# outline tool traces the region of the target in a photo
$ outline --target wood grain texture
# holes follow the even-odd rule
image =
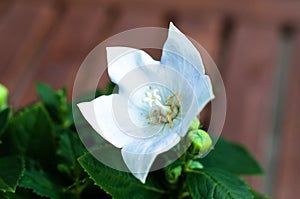
[[[101,37],[101,29],[105,22],[105,13],[101,5],[87,4],[82,5],[80,4],[71,4],[65,8],[64,12],[59,21],[59,22],[45,43],[43,55],[37,60],[35,72],[30,80],[29,85],[20,97],[21,101],[19,101],[20,105],[28,104],[36,99],[35,88],[34,84],[38,81],[42,81],[51,85],[57,89],[67,85],[68,90],[71,91],[77,70],[79,69],[81,63],[87,55],[98,43]]]
[[[0,41],[1,45],[0,52],[0,62],[1,82],[11,90],[11,96],[15,95],[17,91],[22,90],[23,85],[18,84],[19,80],[26,77],[23,75],[27,71],[31,70],[31,63],[44,39],[50,29],[52,24],[56,17],[56,13],[53,7],[47,2],[43,3],[27,4],[18,1],[11,5],[11,8],[3,18],[0,27]],[[14,101],[12,100],[12,105],[15,105]]]
[[[234,140],[245,145],[263,165],[266,165],[265,159],[266,153],[265,142],[272,125],[271,115],[272,105],[272,99],[275,80],[276,68],[276,63],[278,35],[273,27],[255,27],[239,23],[234,33],[234,38],[229,49],[229,62],[224,68],[224,75],[228,109],[223,134],[231,140]],[[252,184],[258,189],[262,189],[262,181],[259,179]]]
[[[300,34],[298,33],[295,39],[295,46],[292,55],[292,60],[291,67],[289,73],[289,82],[287,88],[286,96],[285,109],[282,124],[282,133],[278,148],[280,148],[278,167],[278,174],[276,177],[276,183],[275,192],[276,198],[281,199],[292,198],[296,198],[299,193],[300,177],[300,157],[299,152],[300,130],[300,124],[299,120],[300,116],[300,108],[299,104],[300,100],[300,64],[299,66],[300,59],[299,55],[300,45]]]
[[[144,2],[137,0],[124,1],[120,0],[106,0],[123,6],[130,4],[137,7],[141,5],[141,6],[149,8],[153,7],[156,8],[163,8],[166,10],[179,11],[179,12],[183,10],[190,13],[198,13],[201,8],[206,8],[204,9],[211,12],[216,11],[221,14],[225,15],[229,14],[235,18],[244,19],[255,19],[256,23],[273,23],[273,24],[285,22],[291,22],[299,25],[300,18],[300,14],[299,10],[300,6],[300,2],[296,1],[272,1],[268,0],[264,1],[255,1],[247,0],[245,1],[227,0],[220,1],[216,0],[208,1],[204,1],[192,0],[187,2],[179,0],[169,1],[164,1],[156,0]]]

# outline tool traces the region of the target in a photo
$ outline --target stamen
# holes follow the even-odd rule
[[[178,99],[177,94],[174,94],[167,98],[166,102],[163,104],[161,101],[162,97],[158,94],[159,92],[158,88],[153,90],[152,92],[151,90],[145,93],[146,97],[144,98],[144,102],[147,102],[149,105],[149,107],[153,107],[153,102],[157,107],[157,109],[152,110],[152,111],[147,117],[148,120],[149,118],[149,124],[160,124],[169,123],[171,129],[173,126],[173,119],[178,115],[179,109],[179,102],[182,98]]]
[[[171,129],[173,125],[173,123],[172,119],[169,113],[167,116],[167,117],[170,127]]]

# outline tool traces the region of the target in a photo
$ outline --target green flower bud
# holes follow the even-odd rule
[[[0,85],[0,110],[1,110],[7,107],[7,101],[8,91],[6,87],[1,84]]]
[[[196,170],[203,169],[203,166],[199,161],[195,160],[189,160],[186,165],[186,169],[189,170]]]
[[[200,130],[195,130],[191,131],[188,133],[188,137],[192,142],[195,150],[201,154],[205,153],[206,151],[210,149],[212,145],[212,141],[208,133],[203,130],[199,129]]]
[[[200,123],[199,119],[197,117],[193,119],[192,123],[191,123],[189,128],[188,131],[197,130],[199,129]]]
[[[179,177],[181,176],[182,170],[182,165],[179,165],[175,166],[171,166],[167,168],[166,175],[167,179],[169,183],[173,184],[177,182]]]

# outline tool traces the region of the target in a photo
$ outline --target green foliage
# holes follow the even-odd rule
[[[179,179],[182,174],[184,163],[180,161],[176,160],[178,161],[175,161],[167,167],[165,169],[165,173],[166,179],[169,183],[173,184],[177,183]]]
[[[45,106],[54,122],[55,122],[62,125],[62,126],[66,127],[70,126],[73,122],[72,115],[70,114],[71,110],[71,105],[67,103],[66,89],[61,89],[55,92],[52,88],[45,84],[39,83],[36,86],[38,94],[41,100]]]
[[[67,100],[66,89],[56,91],[44,84],[37,84],[37,90],[41,101],[14,113],[12,108],[6,107],[0,110],[0,198],[9,199],[37,199],[44,198],[59,199],[70,198],[74,199],[85,198],[101,198],[132,199],[147,198],[151,199],[162,198],[216,198],[229,199],[241,198],[265,199],[268,198],[252,190],[242,179],[240,175],[263,174],[262,169],[245,148],[237,144],[220,139],[213,151],[204,158],[199,158],[199,153],[204,151],[210,146],[209,142],[203,142],[210,137],[205,131],[197,129],[201,127],[198,120],[194,120],[191,126],[191,133],[189,138],[195,143],[181,158],[163,169],[149,174],[146,183],[142,184],[130,173],[118,171],[104,165],[93,157],[84,147],[75,129],[71,105]],[[102,139],[97,138],[93,144],[96,153],[100,153],[119,158],[118,166],[126,169],[119,149],[111,150],[112,146]],[[93,129],[86,125],[85,121],[80,122],[86,134],[100,137]],[[114,87],[112,83],[106,91],[97,92],[96,95],[112,93]]]
[[[9,118],[11,114],[11,109],[9,108],[5,108],[4,110],[0,111],[0,139],[1,137],[1,136],[4,131],[4,130],[6,127],[9,120]]]
[[[236,176],[228,172],[216,169],[205,169],[201,171],[196,171],[187,173],[186,184],[187,182],[187,188],[193,199],[205,199],[209,198],[220,199],[224,199],[228,198],[233,199],[252,199],[252,194],[247,184],[242,180]]]
[[[59,135],[60,140],[59,143],[57,151],[58,161],[57,169],[64,173],[65,173],[70,177],[74,176],[74,172],[77,172],[78,176],[81,171],[82,170],[78,169],[78,164],[77,159],[78,157],[86,152],[86,150],[83,145],[78,136],[78,135],[74,132],[67,129],[64,132]]]
[[[104,165],[93,157],[91,154],[85,154],[78,159],[81,165],[95,183],[95,184],[99,186],[113,196],[113,198],[120,199],[126,198],[139,199],[139,198],[148,199],[162,198],[167,193],[162,188],[156,187],[153,183],[148,181],[146,184],[143,184],[135,178],[130,173],[122,172],[113,169]]]
[[[18,182],[24,171],[24,159],[18,156],[7,156],[5,157],[0,157],[0,190],[6,192],[15,192]]]
[[[222,169],[235,174],[242,175],[259,175],[263,174],[263,170],[258,163],[244,147],[238,144],[229,142],[224,139],[220,138],[215,146],[215,149],[208,154],[205,158],[200,160],[204,167],[209,167]]]
[[[47,173],[38,166],[38,164],[33,161],[28,161],[26,167],[26,169],[23,176],[20,181],[19,185],[20,187],[33,190],[33,192],[40,196],[48,197],[51,198],[55,199],[56,198],[60,198],[61,191],[59,186],[53,181]]]
[[[46,167],[52,167],[53,165],[51,163],[55,157],[55,146],[54,131],[54,127],[48,114],[44,107],[40,104],[36,104],[21,111],[14,117],[10,120],[6,130],[7,133],[3,135],[3,145],[8,149],[10,154],[17,154],[23,156],[27,156],[38,161]]]
[[[270,199],[270,198],[253,190],[252,189],[253,199]]]

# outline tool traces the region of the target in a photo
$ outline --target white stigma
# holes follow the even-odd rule
[[[154,89],[152,92],[151,90],[146,93],[146,97],[144,99],[145,102],[148,102],[150,108],[151,107],[153,106],[153,102],[156,106],[158,106],[162,114],[165,115],[172,112],[169,106],[164,105],[161,103],[161,99],[162,99],[160,95],[158,94],[159,90],[158,89]]]
[[[158,89],[148,91],[145,95],[147,96],[142,101],[147,102],[150,108],[152,107],[154,102],[156,106],[147,117],[148,120],[149,118],[149,123],[152,124],[162,124],[169,123],[171,129],[173,125],[173,119],[178,115],[179,109],[179,100],[176,96],[176,94],[173,95],[168,98],[164,104],[161,102],[162,98],[161,97],[158,93],[160,93]]]

